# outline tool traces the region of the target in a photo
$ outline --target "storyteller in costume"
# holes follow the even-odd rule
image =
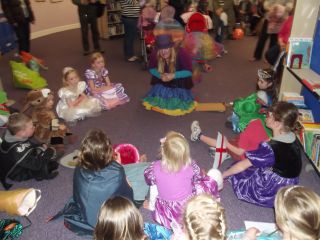
[[[191,90],[193,86],[192,77],[192,63],[191,56],[182,48],[175,48],[172,40],[171,35],[160,35],[156,37],[156,48],[152,53],[150,57],[149,70],[152,76],[151,83],[152,87],[145,98],[143,100],[143,104],[147,110],[153,110],[167,115],[176,116],[183,115],[192,112],[195,108],[197,104],[194,100]]]

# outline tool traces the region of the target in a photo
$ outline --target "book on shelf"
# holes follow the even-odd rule
[[[287,66],[290,68],[298,69],[303,68],[309,68],[310,64],[313,41],[313,39],[311,38],[290,38],[289,41],[289,48],[287,58]]]
[[[301,108],[298,109],[299,113],[299,121],[305,123],[314,123],[314,119],[312,111],[309,109],[299,109]]]
[[[307,108],[307,106],[305,104],[304,97],[298,93],[294,92],[283,92],[282,95],[282,100],[288,102],[292,103],[299,108]]]

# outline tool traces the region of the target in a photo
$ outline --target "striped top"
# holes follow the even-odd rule
[[[122,16],[129,17],[139,17],[140,13],[140,8],[139,1],[135,0],[120,0],[120,2],[122,10]]]

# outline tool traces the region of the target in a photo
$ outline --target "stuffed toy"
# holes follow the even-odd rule
[[[37,90],[31,90],[27,95],[25,101],[26,102],[22,110],[24,112],[31,107],[32,111],[31,116],[35,126],[35,130],[34,137],[39,141],[47,144],[56,145],[64,144],[65,137],[72,135],[64,124],[59,123],[59,121],[56,115],[53,110],[54,104],[54,98],[52,93],[50,89],[41,89]]]

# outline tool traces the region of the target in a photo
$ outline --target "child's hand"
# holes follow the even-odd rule
[[[121,164],[121,156],[119,152],[114,152],[115,160],[117,162],[120,164]]]
[[[243,239],[250,240],[255,240],[258,235],[260,232],[257,228],[253,227],[250,228],[245,232],[244,237]]]
[[[63,131],[66,130],[66,126],[63,124],[59,124],[59,130]]]

